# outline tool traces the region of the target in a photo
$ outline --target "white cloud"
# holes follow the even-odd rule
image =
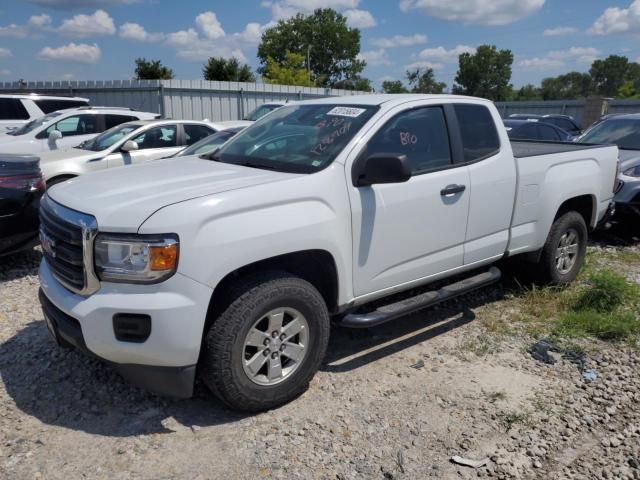
[[[51,16],[44,14],[40,14],[42,15],[37,15],[31,16],[28,22],[28,25],[33,27],[40,28],[44,28],[50,26],[52,22]]]
[[[434,70],[439,70],[444,69],[445,65],[441,63],[436,63],[428,61],[418,61],[411,64],[405,66],[405,70],[413,70],[417,69],[430,68]]]
[[[387,55],[385,49],[379,49],[377,50],[363,51],[358,55],[358,59],[366,61],[368,65],[373,66],[390,65],[391,62]]]
[[[69,80],[73,79],[74,75],[71,73],[66,73],[62,75],[62,79],[65,80],[69,81]]]
[[[29,3],[50,8],[62,10],[70,10],[79,8],[103,6],[112,6],[133,4],[138,2],[141,0],[28,0]]]
[[[97,10],[94,14],[90,15],[80,14],[76,15],[69,19],[64,20],[62,24],[57,30],[61,34],[72,36],[81,37],[100,35],[111,35],[115,33],[116,29],[112,18],[105,10]]]
[[[556,68],[565,67],[568,62],[573,62],[583,64],[590,64],[601,55],[601,51],[595,48],[589,47],[571,47],[568,49],[548,52],[545,56],[521,59],[517,60],[517,66],[527,69],[534,69],[548,70]]]
[[[347,19],[349,26],[356,28],[362,29],[374,27],[378,24],[370,12],[366,10],[356,9],[350,9],[343,12]]]
[[[278,0],[276,1],[265,1],[261,2],[261,6],[267,8],[271,8],[273,20],[277,20],[289,18],[299,13],[307,14],[311,13],[318,8],[331,8],[344,13],[345,10],[352,10],[358,7],[360,0]]]
[[[472,23],[488,25],[503,25],[519,20],[536,12],[544,5],[545,0],[400,0],[400,8],[404,13],[414,9],[420,10],[428,15],[452,21],[460,21],[466,23]]]
[[[573,27],[556,27],[554,28],[545,29],[543,33],[544,36],[561,36],[573,34],[578,32],[578,29]]]
[[[421,60],[425,60],[429,62],[440,63],[453,63],[458,61],[459,57],[462,53],[469,53],[473,54],[476,52],[476,48],[465,45],[459,45],[454,48],[448,50],[441,46],[425,49],[419,52],[418,56]]]
[[[595,35],[606,35],[624,33],[636,33],[640,32],[640,0],[634,0],[627,8],[611,7],[606,9],[600,17],[596,19],[594,23],[588,32]]]
[[[126,22],[119,27],[119,36],[124,39],[145,42],[156,42],[164,39],[165,35],[161,33],[150,33],[146,31],[144,27],[136,23]]]
[[[41,58],[47,60],[57,60],[70,62],[87,63],[97,63],[101,55],[101,51],[97,44],[90,45],[88,44],[77,44],[73,43],[56,48],[50,47],[46,47],[41,50],[38,55]]]
[[[27,34],[27,30],[24,26],[13,24],[5,26],[0,26],[0,37],[26,38]]]
[[[265,25],[261,25],[256,22],[252,22],[247,24],[245,28],[242,32],[232,34],[239,40],[248,44],[253,45],[257,45],[260,43],[264,30],[268,27]]]
[[[415,35],[408,36],[396,35],[392,37],[386,38],[381,38],[373,39],[371,42],[373,45],[382,48],[387,48],[408,47],[417,45],[426,44],[428,40],[426,35],[422,34],[413,34]]]
[[[196,17],[196,24],[199,30],[203,33],[206,38],[211,39],[217,39],[225,36],[225,32],[220,23],[215,13],[210,11],[202,13]]]
[[[549,70],[555,68],[563,67],[565,64],[562,60],[550,58],[533,57],[535,58],[524,59],[520,61],[516,64],[524,69],[539,70]]]
[[[7,58],[13,56],[12,51],[6,48],[0,48],[0,58]]]

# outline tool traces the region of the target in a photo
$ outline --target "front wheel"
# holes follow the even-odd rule
[[[571,211],[564,214],[555,220],[551,228],[546,242],[543,248],[538,267],[540,276],[543,281],[555,285],[565,285],[571,283],[577,276],[584,262],[587,247],[588,233],[585,221],[582,215],[575,211]]]
[[[231,408],[244,411],[261,411],[277,407],[290,401],[306,390],[310,381],[319,368],[328,344],[330,325],[328,311],[322,296],[311,284],[302,279],[273,271],[238,288],[230,304],[214,321],[206,334],[201,362],[201,377],[212,392]]]

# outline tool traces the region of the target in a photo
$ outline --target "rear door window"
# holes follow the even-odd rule
[[[447,126],[443,109],[439,107],[423,107],[403,112],[397,115],[390,120],[372,137],[367,146],[364,154],[368,156],[378,154],[406,155],[410,162],[412,173],[419,174],[431,170],[443,168],[451,165],[451,153]]]
[[[214,133],[214,130],[210,129],[204,125],[192,124],[183,124],[185,140],[185,145],[189,146],[206,137]]]
[[[494,119],[488,108],[482,105],[466,104],[455,104],[454,108],[458,122],[462,143],[464,155],[464,161],[469,162],[481,160],[489,157],[499,152],[500,148],[500,142]]]
[[[19,98],[0,98],[0,120],[26,120],[30,118],[28,113],[24,106]]]
[[[157,127],[151,128],[132,140],[137,143],[140,150],[146,149],[175,147],[178,145],[177,140],[177,125],[165,125]]]

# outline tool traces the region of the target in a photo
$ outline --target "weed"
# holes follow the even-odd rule
[[[504,427],[507,432],[516,425],[534,426],[534,420],[530,412],[500,412],[496,415]]]
[[[587,336],[591,336],[603,340],[619,340],[640,334],[640,321],[633,312],[623,312],[601,313],[597,311],[588,310],[586,311],[575,311],[564,314],[554,332],[555,336],[575,338]]]
[[[604,270],[590,275],[588,279],[591,287],[581,292],[571,306],[571,309],[576,312],[585,312],[590,311],[602,313],[607,313],[611,312],[627,303],[633,302],[640,294],[640,289],[637,285],[629,283],[626,278],[614,272],[608,270]]]

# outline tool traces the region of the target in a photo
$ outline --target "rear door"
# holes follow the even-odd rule
[[[140,163],[170,156],[182,149],[178,140],[179,136],[178,128],[178,124],[167,124],[149,128],[130,139],[138,145],[138,150],[128,152],[118,151],[113,153],[108,156],[108,168],[126,165]]]
[[[463,251],[470,195],[468,166],[454,164],[451,135],[449,135],[447,109],[441,105],[426,104],[413,108],[399,107],[387,114],[381,127],[371,135],[358,155],[370,155],[378,153],[407,156],[412,166],[412,178],[404,183],[355,187],[350,183],[351,206],[352,210],[354,290],[357,297],[388,289],[463,266]]]
[[[498,112],[484,104],[456,103],[454,107],[460,142],[463,146],[463,162],[468,165],[470,178],[470,199],[469,214],[464,251],[464,264],[469,265],[501,256],[507,247],[516,186],[516,175],[515,164],[505,129],[498,130],[495,126],[501,122]]]

